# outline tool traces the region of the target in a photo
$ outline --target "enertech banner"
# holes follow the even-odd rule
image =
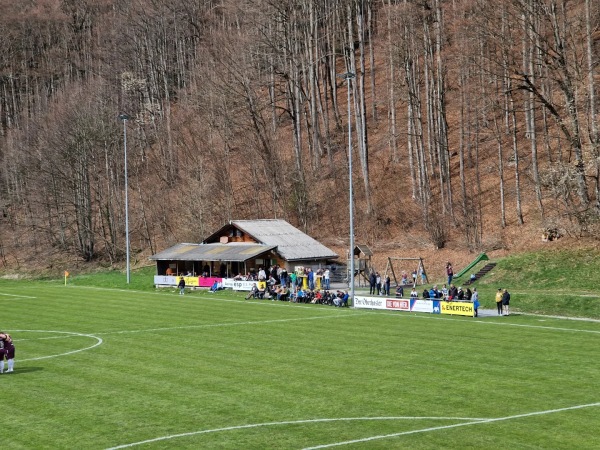
[[[470,316],[474,316],[474,312],[473,303],[469,302],[450,302],[440,301],[441,309],[441,314],[454,315]]]

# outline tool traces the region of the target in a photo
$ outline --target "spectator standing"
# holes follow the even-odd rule
[[[458,295],[458,290],[455,285],[450,285],[450,288],[448,292],[448,299],[451,300],[456,299]]]
[[[447,279],[447,284],[450,285],[451,285],[454,273],[453,274],[453,269],[452,264],[448,261],[446,265]]]
[[[502,315],[502,300],[503,294],[501,289],[499,288],[496,294],[495,299],[496,302],[498,315]]]
[[[296,272],[292,272],[290,275],[290,287],[291,289],[295,289],[296,285],[297,276]]]
[[[288,284],[288,273],[286,269],[284,268],[282,268],[280,274],[279,273],[280,279],[280,284],[283,286],[287,286]]]
[[[266,273],[263,267],[260,267],[259,270],[258,275],[258,279],[259,281],[266,280]]]
[[[448,289],[446,284],[444,284],[441,290],[442,296],[443,299],[447,299],[448,295]]]
[[[314,278],[314,273],[311,268],[308,268],[307,272],[308,284],[310,290],[314,290],[315,289]]]
[[[380,274],[377,271],[376,274],[376,285],[377,295],[381,295],[382,281]]]
[[[374,271],[371,271],[369,279],[370,289],[369,295],[374,295],[376,291],[376,275]]]
[[[502,295],[502,304],[504,312],[504,315],[508,316],[510,314],[509,313],[510,293],[505,288]]]
[[[418,298],[418,292],[417,292],[415,287],[413,285],[413,287],[410,294],[410,298]]]
[[[178,285],[179,291],[179,295],[184,295],[185,291],[185,287],[186,285],[184,277],[182,276],[179,281]]]
[[[386,275],[385,280],[385,295],[389,296],[391,295],[390,290],[391,280],[389,275]]]
[[[329,290],[330,288],[330,270],[327,268],[326,268],[323,274],[324,289]]]
[[[478,293],[476,288],[474,288],[473,291],[471,299],[472,303],[473,301],[474,312],[474,316],[477,317],[478,317],[478,309],[480,305],[479,299],[478,297]]]

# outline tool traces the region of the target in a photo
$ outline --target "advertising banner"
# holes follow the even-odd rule
[[[441,309],[441,314],[453,315],[470,316],[474,316],[474,310],[473,303],[469,302],[452,302],[440,301]]]
[[[386,308],[386,299],[381,297],[360,297],[355,295],[353,306],[356,308],[375,309],[380,309],[384,310],[388,308]]]
[[[387,298],[386,301],[386,309],[395,310],[410,311],[410,300],[408,299],[393,299]]]
[[[222,279],[218,277],[201,277],[199,278],[189,277],[190,281],[195,279],[195,284],[191,284],[191,286],[208,287],[208,288],[212,287],[212,286],[216,280],[217,283],[221,283]],[[187,286],[188,281],[188,277],[185,277],[186,284]]]
[[[436,300],[416,299],[411,299],[410,303],[410,311],[415,312],[419,312],[436,314],[440,314],[440,301]]]
[[[247,281],[235,280],[231,278],[224,278],[223,281],[223,287],[232,289],[238,291],[250,291],[255,281]]]
[[[162,285],[173,286],[177,285],[176,277],[174,276],[154,276],[154,284],[157,285]]]
[[[393,298],[356,296],[355,295],[354,308],[388,310],[420,312],[434,314],[440,314],[441,309],[439,300]]]
[[[395,310],[410,311],[410,299],[400,299],[380,297],[369,297],[355,296],[354,303],[355,308],[373,309],[390,310]]]
[[[205,287],[210,288],[213,284],[216,281],[220,283],[222,278],[212,277],[205,277],[183,276],[184,280],[186,284],[186,287]],[[177,276],[168,276],[154,276],[154,284],[156,285],[177,286],[181,277]]]

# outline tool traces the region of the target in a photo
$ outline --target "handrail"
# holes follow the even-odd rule
[[[487,253],[483,252],[472,262],[462,270],[462,271],[455,275],[456,279],[462,276],[466,273],[480,261],[489,260],[489,257],[485,254]]]

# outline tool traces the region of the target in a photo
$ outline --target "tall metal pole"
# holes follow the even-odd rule
[[[349,176],[349,208],[350,248],[350,271],[349,282],[350,296],[354,307],[355,283],[354,276],[355,272],[354,259],[354,236],[353,191],[352,164],[352,138],[351,115],[351,98],[350,93],[351,81],[356,75],[350,71],[344,74],[338,75],[346,80],[347,84],[348,130],[348,154]]]
[[[126,243],[126,272],[127,284],[131,283],[130,282],[130,246],[129,229],[128,206],[128,180],[127,157],[127,121],[129,120],[129,116],[126,114],[120,114],[119,117],[123,122],[124,144],[124,172],[125,202],[125,221]]]

